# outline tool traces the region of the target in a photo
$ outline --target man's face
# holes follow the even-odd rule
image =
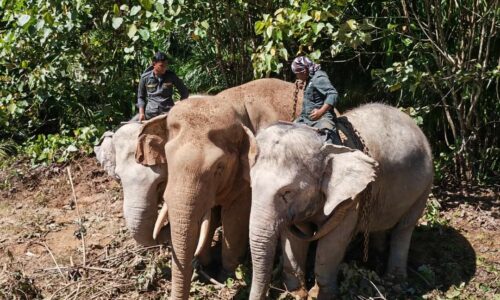
[[[158,61],[153,63],[153,70],[155,75],[161,75],[165,73],[167,69],[168,65],[166,61]]]
[[[298,79],[304,81],[306,81],[308,76],[308,72],[306,69],[305,71],[298,73],[296,73],[297,80]]]

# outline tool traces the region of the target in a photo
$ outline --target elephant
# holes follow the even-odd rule
[[[130,121],[119,128],[115,132],[106,131],[101,138],[99,144],[93,148],[96,158],[109,176],[121,180],[124,201],[123,208],[127,228],[136,242],[144,246],[151,246],[170,242],[170,236],[169,228],[165,227],[155,240],[149,233],[153,231],[155,222],[158,215],[158,203],[162,202],[167,179],[167,166],[163,163],[150,166],[145,166],[136,162],[135,155],[139,133],[142,127],[141,123],[136,121],[136,116]],[[164,114],[145,122],[163,122],[168,115]],[[196,95],[191,95],[188,99],[202,98],[206,95]],[[204,260],[210,260],[206,256]]]
[[[284,253],[283,265],[284,283],[287,289],[305,297],[308,293],[305,286],[304,272],[309,241],[317,240],[314,269],[316,284],[309,292],[309,296],[330,300],[338,292],[337,277],[340,262],[352,237],[359,232],[368,232],[382,251],[386,234],[390,234],[390,245],[387,272],[402,277],[406,276],[406,266],[411,237],[415,226],[424,211],[433,180],[433,170],[431,150],[425,135],[410,117],[397,109],[383,104],[375,103],[361,106],[346,113],[343,117],[351,123],[367,150],[367,154],[362,151],[348,147],[324,143],[324,139],[312,128],[302,125],[290,123],[279,123],[262,130],[256,136],[248,129],[250,144],[249,159],[252,195],[249,235],[253,269],[250,299],[264,299],[268,288],[277,244],[279,239]]]
[[[110,176],[120,180],[123,188],[124,200],[123,208],[126,225],[133,238],[141,245],[149,246],[170,241],[170,233],[167,226],[158,234],[157,239],[153,239],[152,235],[145,232],[152,232],[158,213],[158,203],[161,202],[167,179],[167,169],[165,164],[160,164],[153,166],[143,166],[135,161],[135,152],[137,144],[137,139],[142,125],[138,123],[128,123],[118,128],[115,133],[108,131],[102,136],[101,141],[94,149],[97,159]],[[153,120],[162,120],[166,116],[160,116]]]
[[[248,158],[249,142],[243,126],[255,133],[274,122],[281,120],[288,120],[296,114],[302,100],[301,96],[297,97],[296,87],[291,83],[276,79],[260,79],[224,91],[216,95],[190,101],[184,101],[177,104],[172,108],[166,119],[145,124],[141,130],[136,153],[136,161],[147,166],[166,163],[169,175],[164,195],[164,204],[156,222],[154,231],[149,233],[157,238],[164,224],[169,223],[171,231],[172,245],[172,299],[185,299],[189,297],[190,281],[193,270],[192,262],[200,253],[210,238],[211,209],[219,206],[223,231],[222,248],[222,266],[225,272],[232,272],[245,254],[248,243],[248,224],[251,198]]]

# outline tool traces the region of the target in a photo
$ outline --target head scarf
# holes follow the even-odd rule
[[[308,70],[310,76],[314,75],[315,72],[320,69],[320,65],[315,63],[308,58],[304,56],[299,56],[294,59],[291,66],[292,70],[295,74],[303,72],[306,70]]]

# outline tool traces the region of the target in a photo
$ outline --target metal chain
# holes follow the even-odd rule
[[[298,93],[301,89],[299,88],[299,84],[300,80],[296,80],[295,83],[295,88],[293,100],[294,101],[292,114],[291,115],[291,121],[294,121],[296,112],[296,109],[298,101]]]
[[[362,199],[362,204],[361,219],[364,239],[363,244],[363,262],[368,262],[369,240],[369,228],[370,214],[373,202],[371,198],[372,189],[370,184],[364,192]]]
[[[373,195],[372,185],[370,184],[362,193],[359,198],[361,214],[358,220],[358,224],[359,228],[363,231],[363,261],[367,262],[368,258],[369,246],[369,230],[370,216],[374,202],[377,199]],[[358,132],[347,119],[346,117],[340,117],[337,122],[341,122],[348,130],[354,134],[352,141],[355,147],[359,150],[363,151],[366,155],[370,156],[368,147],[367,147],[365,142]]]

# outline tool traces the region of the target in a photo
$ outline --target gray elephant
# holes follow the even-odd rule
[[[315,130],[301,125],[279,123],[261,131],[256,138],[247,130],[251,143],[249,154],[251,169],[252,200],[250,222],[250,245],[252,257],[253,273],[250,299],[264,299],[270,280],[277,241],[281,238],[284,255],[284,281],[288,289],[306,296],[304,273],[309,240],[318,240],[315,263],[316,285],[308,295],[322,299],[331,299],[337,291],[337,278],[338,268],[350,239],[358,232],[370,232],[377,245],[382,248],[385,234],[390,234],[390,251],[387,268],[388,273],[405,277],[408,252],[413,230],[425,207],[433,180],[433,171],[431,151],[426,137],[411,118],[397,109],[381,104],[369,104],[350,111],[344,115],[358,132],[360,138],[368,150],[368,155],[358,150],[324,143]],[[364,214],[363,207],[368,208]]]
[[[137,144],[137,139],[142,125],[138,123],[128,123],[119,128],[115,133],[111,132],[106,132],[103,136],[99,145],[93,148],[97,159],[110,176],[120,179],[123,188],[124,198],[123,208],[127,228],[137,242],[143,245],[148,246],[166,242],[170,240],[169,228],[165,226],[154,240],[151,233],[154,227],[155,221],[158,215],[158,203],[163,200],[162,198],[166,183],[167,177],[167,168],[165,164],[158,164],[154,166],[143,166],[135,161],[135,152]],[[151,120],[165,119],[165,116],[160,116]]]

